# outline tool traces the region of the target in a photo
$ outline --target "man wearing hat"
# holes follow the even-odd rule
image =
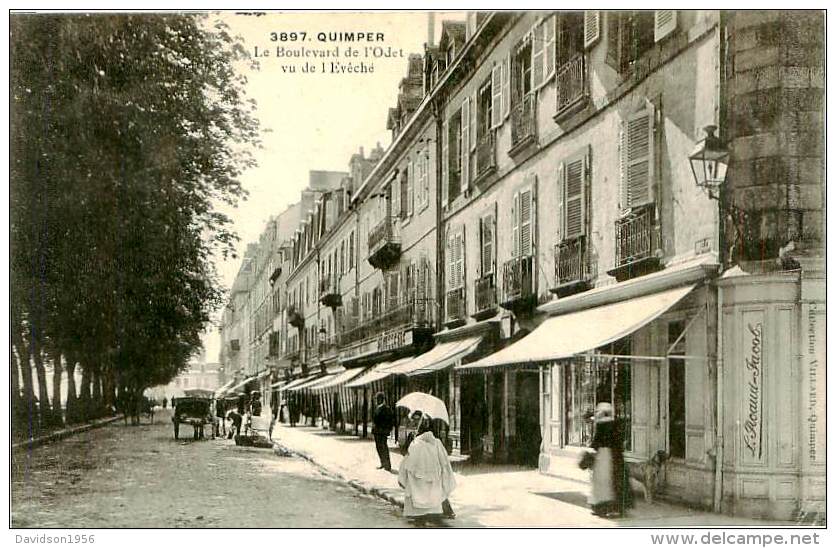
[[[378,392],[375,397],[376,403],[377,404],[372,417],[373,424],[372,433],[374,437],[376,448],[380,461],[380,468],[391,472],[391,466],[388,445],[388,437],[394,424],[394,416],[392,410],[386,403],[385,396],[382,392]]]

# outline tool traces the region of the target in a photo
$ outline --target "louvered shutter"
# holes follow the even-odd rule
[[[520,244],[519,251],[521,256],[527,256],[531,254],[532,250],[532,221],[533,213],[532,209],[533,203],[532,189],[530,188],[520,192],[519,230]]]
[[[481,219],[481,246],[480,275],[483,276],[493,273],[493,261],[494,239],[495,222],[492,214]]]
[[[579,155],[566,162],[563,169],[565,194],[564,201],[564,238],[574,238],[584,234],[585,220],[585,166],[585,155]]]
[[[555,72],[555,56],[556,34],[556,29],[557,15],[552,15],[543,23],[544,29],[544,81],[548,82]]]
[[[503,66],[501,62],[493,66],[491,74],[491,97],[492,101],[491,118],[491,129],[495,128],[502,124],[502,120],[503,94],[502,89],[503,77]]]
[[[532,30],[531,55],[531,89],[536,91],[544,82],[544,67],[543,63],[544,55],[544,26],[542,22],[535,25]]]
[[[677,14],[676,10],[655,10],[654,15],[654,41],[659,42],[670,34],[676,29],[677,23]]]
[[[519,214],[520,208],[520,193],[518,192],[513,195],[512,214],[512,242],[513,246],[512,253],[512,257],[518,257],[520,253],[520,218]]]
[[[463,191],[467,190],[469,181],[470,136],[470,98],[465,98],[462,104],[461,111],[461,148],[459,152],[461,155],[461,171],[460,175],[461,181],[461,187]]]
[[[466,265],[465,261],[466,257],[466,227],[463,226],[459,235],[459,254],[458,277],[459,287],[464,288],[466,284],[465,280],[466,276]]]
[[[511,105],[511,54],[509,50],[504,60],[502,67],[502,89],[501,100],[502,118],[505,119],[510,115]]]
[[[589,48],[596,43],[600,36],[600,11],[596,10],[586,10],[584,13],[584,49]]]
[[[447,276],[446,281],[448,291],[454,288],[455,270],[456,255],[455,252],[455,235],[451,233],[448,235],[445,255],[446,261],[446,272]]]
[[[397,271],[387,274],[387,309],[392,309],[396,307],[398,303],[399,291],[399,273]]]
[[[443,125],[442,134],[442,155],[440,159],[442,166],[441,202],[442,209],[446,207],[448,203],[449,189],[448,190],[450,164],[448,154],[449,156],[449,121],[445,121]]]
[[[477,124],[479,116],[478,113],[478,97],[479,91],[477,87],[473,92],[470,102],[470,152],[474,151],[476,147],[478,130],[477,129]]]
[[[654,121],[655,111],[652,105],[648,105],[645,109],[632,115],[628,118],[622,131],[621,170],[621,203],[622,209],[634,208],[653,201],[654,169]]]
[[[415,183],[414,164],[412,160],[410,160],[407,166],[407,211],[408,215],[412,215],[414,211],[414,193]]]
[[[393,175],[391,182],[392,210],[393,216],[402,216],[402,200],[403,188],[400,179],[397,175]]]

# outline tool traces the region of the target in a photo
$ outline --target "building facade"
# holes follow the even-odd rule
[[[412,389],[433,393],[446,401],[451,420],[442,433],[450,451],[475,461],[519,463],[539,468],[543,473],[578,477],[577,458],[594,433],[590,415],[601,401],[611,403],[625,435],[625,459],[638,466],[662,450],[667,456],[658,488],[667,497],[718,511],[785,519],[824,511],[824,238],[822,14],[815,12],[631,11],[587,12],[473,12],[462,22],[443,21],[436,45],[433,18],[423,54],[409,57],[396,104],[387,115],[392,144],[351,158],[348,171],[303,195],[299,226],[275,228],[274,242],[288,241],[271,291],[281,296],[261,319],[264,296],[253,295],[254,327],[242,328],[231,311],[223,321],[227,343],[244,330],[253,349],[276,333],[283,373],[272,377],[280,399],[298,393],[326,426],[365,432],[372,392],[383,391],[393,400]],[[724,170],[707,185],[699,177],[696,151],[716,136],[722,144]],[[257,280],[276,268],[255,263],[241,274]]]

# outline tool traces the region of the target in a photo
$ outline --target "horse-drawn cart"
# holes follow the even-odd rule
[[[188,396],[187,397],[173,398],[172,403],[174,410],[172,418],[174,429],[174,438],[179,440],[179,429],[181,424],[190,424],[193,428],[193,440],[204,439],[204,426],[208,424],[212,425],[213,421],[212,412],[212,398]],[[214,431],[210,428],[213,439],[214,437]]]

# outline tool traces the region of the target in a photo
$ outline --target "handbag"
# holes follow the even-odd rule
[[[589,451],[585,451],[582,455],[579,461],[578,465],[580,469],[585,470],[589,469],[593,467],[595,462],[595,454]]]

